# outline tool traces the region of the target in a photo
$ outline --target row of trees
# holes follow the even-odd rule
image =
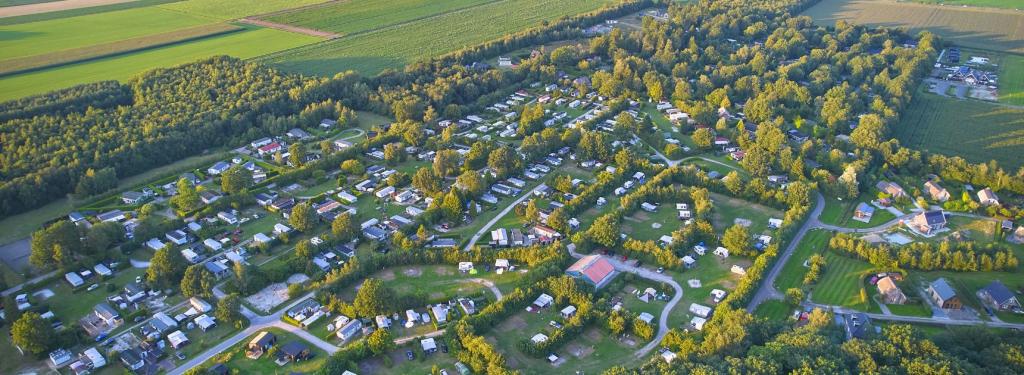
[[[863,259],[878,267],[889,269],[914,268],[927,271],[938,270],[947,270],[964,272],[983,271],[1000,271],[1015,270],[1018,265],[1018,260],[1011,249],[989,244],[982,246],[972,242],[956,242],[944,241],[936,245],[928,242],[916,242],[897,247],[886,245],[873,245],[847,234],[837,234],[830,239],[829,245],[831,249]]]

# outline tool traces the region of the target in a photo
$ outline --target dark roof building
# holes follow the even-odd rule
[[[995,280],[980,290],[978,294],[981,298],[999,310],[1020,310],[1021,306],[1015,294],[999,280]]]

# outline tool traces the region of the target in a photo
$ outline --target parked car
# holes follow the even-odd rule
[[[408,350],[406,353],[406,356],[408,360],[412,360],[415,359],[415,356],[412,350]]]
[[[664,267],[660,267],[657,269],[657,273],[660,274],[664,273]]]
[[[178,352],[174,355],[180,360],[185,360],[186,358],[185,354],[181,352]]]
[[[442,343],[440,346],[442,353],[448,353],[449,349],[448,349],[447,345]],[[443,369],[442,371],[444,371]]]

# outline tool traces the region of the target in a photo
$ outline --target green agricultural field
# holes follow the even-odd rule
[[[999,100],[1004,103],[1015,105],[1024,106],[1024,56],[1012,55],[1005,55],[1002,60],[1001,73],[999,80],[1000,86],[999,90],[1000,94]]]
[[[328,0],[234,0],[230,1],[216,0],[188,0],[161,5],[160,8],[182,13],[218,20],[228,20],[274,12],[304,6],[326,2]]]
[[[1019,53],[1024,53],[1024,26],[1024,12],[1006,9],[942,6],[912,3],[895,3],[891,1],[873,0],[823,0],[802,13],[813,18],[818,23],[824,25],[832,25],[839,20],[845,20],[857,24],[868,26],[907,27],[911,33],[926,29],[955,43],[970,47]],[[991,3],[998,2],[1009,3],[1009,1],[991,0],[977,0]]]
[[[775,286],[777,290],[784,291],[790,288],[800,288],[803,284],[803,279],[807,271],[804,262],[815,254],[820,254],[826,252],[828,242],[832,236],[830,232],[823,230],[815,230],[809,232],[801,241],[775,281]],[[829,268],[830,264],[825,267]]]
[[[370,31],[466,8],[496,1],[497,0],[452,0],[446,1],[424,0],[399,0],[384,2],[372,0],[354,0],[343,2],[335,2],[272,15],[261,19],[273,22],[332,32],[345,35]]]
[[[8,59],[31,56],[113,42],[155,34],[159,34],[216,22],[210,20],[153,7],[147,7],[120,11],[7,26],[4,27],[4,36],[0,41],[0,63]]]
[[[554,3],[541,0],[524,0],[520,1],[500,1],[409,23],[400,26],[333,40],[268,56],[260,59],[286,70],[314,75],[332,75],[340,71],[355,70],[371,76],[387,68],[397,68],[424,58],[441,55],[462,48],[498,38],[508,33],[539,25],[543,21],[547,21],[592,10],[611,2],[607,0],[567,0]]]
[[[813,291],[811,299],[817,303],[855,308],[864,311],[868,310],[870,303],[861,300],[861,291],[863,287],[863,275],[871,271],[874,267],[867,262],[839,255],[831,251],[827,251],[823,253],[826,259],[826,269],[821,279]],[[872,293],[866,292],[865,296],[869,297]]]
[[[1018,0],[913,0],[911,1],[927,4],[939,4],[948,6],[963,5],[974,7],[985,7],[1011,9],[1024,9],[1024,3],[1022,3]]]
[[[179,45],[174,45],[118,56],[5,77],[0,80],[0,100],[8,100],[84,83],[106,80],[126,80],[146,70],[182,64],[217,55],[229,55],[240,58],[248,58],[315,42],[318,38],[269,29],[252,28],[247,30]]]
[[[1017,109],[969,100],[955,100],[921,92],[918,92],[897,124],[893,126],[895,136],[907,147],[953,156],[961,156],[970,161],[977,163],[995,160],[1008,170],[1015,170],[1024,165],[1024,160],[1020,157],[1024,152],[1024,109]]]

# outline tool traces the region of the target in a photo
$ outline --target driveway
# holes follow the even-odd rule
[[[482,236],[503,217],[509,212],[515,208],[515,206],[526,200],[526,199],[530,197],[545,184],[542,183],[525,193],[507,206],[496,216],[482,227],[478,232],[474,234],[463,250],[468,252]]]

